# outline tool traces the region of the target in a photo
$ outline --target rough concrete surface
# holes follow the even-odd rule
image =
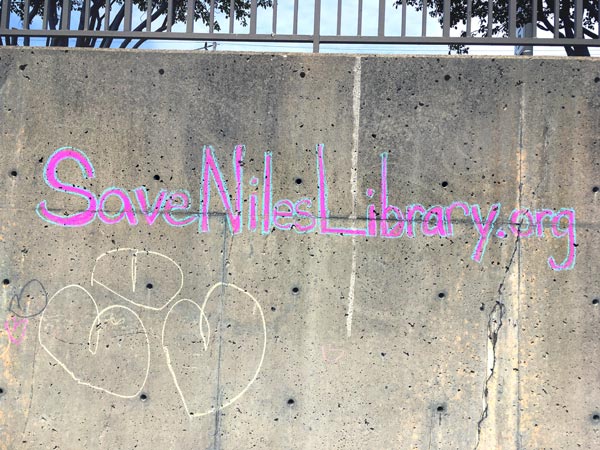
[[[600,449],[600,278],[598,274],[600,192],[600,65],[593,59],[347,56],[56,50],[1,48],[0,53],[0,324],[0,449]]]

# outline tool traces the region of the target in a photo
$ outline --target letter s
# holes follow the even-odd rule
[[[92,222],[95,218],[97,206],[97,199],[94,193],[71,184],[60,181],[57,175],[58,164],[62,161],[67,159],[71,159],[75,160],[81,169],[84,179],[93,178],[95,177],[94,169],[88,157],[81,150],[65,147],[57,150],[51,155],[46,164],[44,170],[44,181],[53,189],[59,191],[73,194],[85,198],[88,205],[86,210],[81,212],[70,215],[56,215],[49,211],[47,207],[46,200],[42,200],[37,206],[36,211],[39,216],[44,220],[54,224],[69,227],[82,227]]]

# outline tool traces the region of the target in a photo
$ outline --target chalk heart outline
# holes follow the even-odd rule
[[[172,259],[167,256],[157,252],[146,250],[141,250],[133,248],[118,248],[106,252],[97,257],[91,275],[90,283],[92,287],[96,284],[102,287],[122,299],[136,306],[154,311],[160,311],[166,308],[170,302],[174,300],[182,290],[184,281],[184,275],[180,266]],[[177,269],[179,276],[179,282],[176,291],[170,295],[168,299],[158,306],[152,306],[147,304],[134,301],[131,297],[136,293],[137,273],[138,255],[152,256],[164,261],[166,265],[172,265]],[[97,267],[101,263],[103,259],[114,253],[120,252],[125,252],[131,254],[131,287],[124,289],[120,292],[110,287],[105,283],[98,279],[96,275]]]
[[[245,394],[258,377],[264,361],[266,350],[267,336],[266,323],[263,310],[257,299],[247,291],[231,283],[219,282],[210,288],[205,297],[201,307],[194,301],[187,299],[181,299],[174,303],[170,308],[164,320],[162,331],[161,340],[168,367],[187,414],[191,417],[202,417],[222,410],[234,403]],[[262,327],[262,338],[263,344],[260,359],[252,378],[242,390],[228,401],[216,407],[213,407],[203,412],[190,412],[187,401],[178,381],[178,378],[173,367],[171,357],[168,346],[165,343],[165,334],[169,317],[175,308],[180,304],[185,302],[190,303],[198,309],[200,317],[198,325],[204,351],[208,350],[210,342],[210,325],[204,311],[212,293],[219,287],[230,287],[244,294],[250,298],[254,304],[253,312],[258,311],[260,315],[260,319]],[[206,325],[206,332],[203,330]]]
[[[111,305],[99,311],[97,303],[93,297],[83,286],[72,284],[59,289],[49,300],[46,309],[42,312],[38,329],[38,339],[41,346],[48,354],[51,358],[55,360],[71,377],[75,381],[79,384],[122,398],[133,398],[140,394],[147,381],[150,370],[150,344],[147,331],[142,321],[137,313],[126,306],[118,305]],[[136,392],[132,394],[124,394],[116,392],[83,380],[76,375],[74,371],[70,370],[52,351],[47,348],[42,339],[42,333],[44,317],[54,299],[68,289],[79,289],[86,295],[93,304],[96,312],[96,315],[91,325],[88,337],[88,350],[94,357],[97,352],[100,335],[100,331],[96,329],[96,324],[99,323],[101,316],[109,311],[121,309],[129,312],[137,319],[144,333],[146,341],[147,354],[145,375],[142,382]],[[92,335],[96,330],[96,337],[94,345],[92,349]]]
[[[14,344],[20,344],[25,339],[27,326],[29,322],[27,318],[21,319],[17,319],[17,316],[13,316],[8,319],[4,322],[4,327],[7,333],[9,340]],[[22,328],[20,333],[16,338],[14,332],[19,330],[17,329]],[[12,322],[12,326],[9,325],[9,322]]]

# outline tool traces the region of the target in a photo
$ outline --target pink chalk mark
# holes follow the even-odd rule
[[[381,153],[381,191],[380,195],[381,207],[381,214],[382,218],[380,228],[380,233],[382,237],[396,238],[403,235],[405,226],[405,221],[404,216],[401,210],[395,206],[388,204],[387,187],[387,153]],[[394,214],[396,223],[390,228],[388,221],[390,214]]]
[[[283,223],[279,221],[279,218],[288,219],[293,218],[294,214],[294,205],[291,200],[283,199],[275,203],[273,207],[273,223],[276,228],[282,230],[290,230],[293,224],[293,220],[289,222],[284,221]]]
[[[485,222],[482,219],[480,210],[478,205],[473,205],[471,208],[472,219],[476,229],[480,235],[478,242],[471,258],[476,262],[480,262],[485,251],[493,225],[498,216],[501,204],[497,203],[492,205]]]
[[[5,321],[4,326],[9,338],[10,342],[14,344],[20,344],[24,340],[28,323],[28,318],[18,319],[15,317],[11,317]],[[16,332],[20,326],[22,328],[19,336],[15,338],[15,330]],[[12,326],[8,325],[12,320]]]
[[[231,231],[235,234],[240,233],[242,229],[241,214],[241,207],[242,201],[241,197],[242,173],[240,152],[243,150],[243,146],[236,147],[235,151],[236,197],[236,210],[234,212],[224,180],[210,146],[204,146],[204,153],[201,201],[202,205],[201,214],[202,212],[201,229],[202,232],[209,232],[210,177],[212,177],[217,187],[218,193],[226,214]]]
[[[37,209],[42,218],[52,223],[68,227],[78,227],[87,225],[93,221],[97,207],[97,199],[93,193],[85,189],[77,187],[72,184],[62,182],[58,179],[57,172],[59,163],[68,159],[75,160],[81,169],[84,179],[94,178],[94,169],[90,161],[85,154],[75,149],[69,148],[64,148],[56,151],[50,158],[45,166],[44,177],[47,184],[55,190],[80,196],[86,199],[88,203],[88,207],[85,211],[67,216],[53,214],[49,211],[45,200],[40,202]]]
[[[572,269],[574,267],[576,259],[576,242],[575,219],[575,211],[572,209],[563,209],[554,215],[552,219],[552,233],[555,238],[567,237],[568,241],[567,254],[562,263],[557,263],[555,258],[551,255],[548,259],[549,266],[555,271]],[[560,222],[564,217],[568,221],[566,230],[559,228]]]
[[[455,201],[447,207],[445,211],[446,219],[446,235],[452,238],[453,234],[452,213],[454,209],[458,208],[462,209],[463,214],[467,217],[470,215],[469,205],[466,203],[458,201]]]
[[[316,220],[313,214],[306,210],[301,208],[305,205],[308,210],[312,207],[312,201],[307,198],[303,198],[296,202],[294,206],[296,215],[298,217],[302,220],[307,220],[309,224],[303,225],[296,221],[295,228],[296,231],[302,233],[311,231],[315,228],[316,224]]]
[[[149,205],[147,189],[143,186],[135,189],[134,192],[142,214],[149,225],[153,225],[160,213],[163,207],[167,193],[167,191],[162,189],[160,190],[155,199],[153,205]]]
[[[510,223],[509,226],[510,230],[515,236],[522,237],[529,237],[535,232],[534,227],[534,219],[532,213],[527,209],[515,209],[512,213],[509,219]],[[527,219],[526,225],[522,219],[523,218]]]
[[[196,220],[196,216],[190,215],[183,218],[172,217],[171,211],[181,210],[186,212],[190,206],[190,199],[188,193],[183,191],[173,191],[170,195],[165,204],[163,216],[167,223],[173,226],[179,226],[177,227],[188,225]]]
[[[324,145],[320,143],[317,147],[318,184],[319,200],[320,234],[333,234],[350,235],[365,236],[368,232],[364,229],[342,228],[337,228],[329,227],[328,222],[329,217],[328,202],[327,196],[328,192],[324,159]]]
[[[271,185],[272,157],[271,152],[266,152],[264,160],[264,173],[263,196],[263,234],[270,234],[271,220],[272,190]]]
[[[331,345],[327,344],[322,346],[322,356],[325,363],[333,364],[337,363],[341,359],[342,359],[345,354],[344,350],[335,347]]]
[[[135,213],[133,207],[131,200],[126,192],[119,188],[110,188],[103,192],[99,200],[98,217],[104,222],[108,224],[116,224],[126,217],[130,225],[137,225],[138,221]],[[122,205],[120,212],[114,217],[107,215],[105,211],[105,207],[106,201],[112,196],[119,198]]]
[[[433,236],[437,235],[441,237],[446,237],[446,230],[444,226],[444,212],[443,207],[439,206],[432,206],[427,212],[424,217],[422,225],[422,231],[425,236]],[[432,220],[435,220],[435,223],[433,227],[430,226]]]

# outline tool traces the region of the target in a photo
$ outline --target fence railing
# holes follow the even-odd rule
[[[570,47],[574,55],[583,47],[599,46],[600,1],[480,0],[290,0],[0,0],[0,45],[29,45],[31,38],[46,38],[46,45],[63,46],[70,44],[83,47],[138,46],[146,40],[161,40],[291,42],[312,43],[313,51],[318,52],[322,44],[443,44],[457,47],[476,45],[509,45],[520,46],[543,45]]]

